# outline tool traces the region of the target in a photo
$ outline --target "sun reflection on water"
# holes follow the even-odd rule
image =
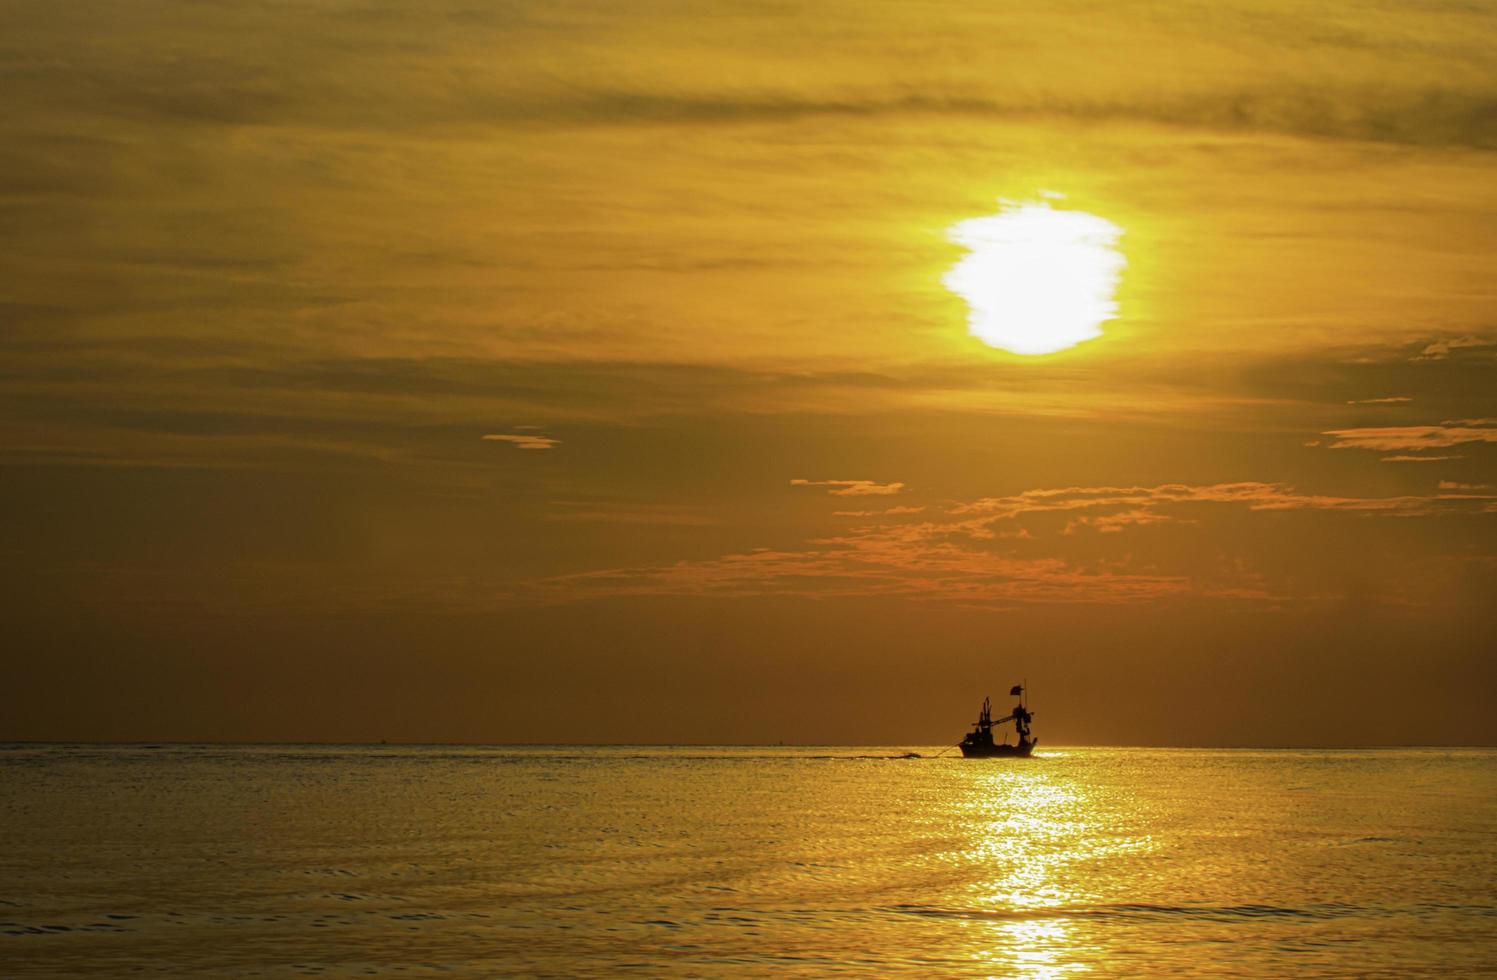
[[[973,952],[998,976],[1053,977],[1080,975],[1102,966],[1081,945],[1074,917],[1098,901],[1098,893],[1087,884],[1099,865],[1125,853],[1152,849],[1148,837],[1114,835],[1104,826],[1105,802],[1094,799],[1084,784],[1030,764],[997,770],[975,771],[964,783],[965,796],[955,808],[955,819],[963,827],[965,847],[959,858],[972,871],[962,905],[974,915]]]
[[[1004,972],[993,976],[1018,976],[1040,978],[1072,976],[1091,971],[1094,964],[1078,962],[1063,962],[1061,957],[1072,944],[1069,926],[1057,920],[1030,920],[993,923],[1003,940],[1000,955],[988,957],[995,966],[1002,963]]]

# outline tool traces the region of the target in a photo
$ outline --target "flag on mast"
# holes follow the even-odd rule
[[[1018,696],[1022,694],[1023,690],[1023,685],[1016,685],[1011,688],[1010,695],[1013,696]]]

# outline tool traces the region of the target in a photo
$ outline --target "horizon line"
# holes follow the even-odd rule
[[[897,748],[911,746],[922,748],[956,748],[959,743],[916,743],[720,742],[592,742],[588,743],[534,742],[419,741],[414,742],[365,741],[218,740],[162,739],[118,740],[18,739],[0,738],[0,748],[14,746],[177,747],[304,747],[385,748],[769,748]],[[1092,749],[1201,750],[1241,751],[1246,750],[1296,750],[1335,751],[1386,749],[1497,749],[1497,743],[1306,744],[1230,744],[1214,745],[1091,743],[1053,743],[1046,746],[1050,749]]]

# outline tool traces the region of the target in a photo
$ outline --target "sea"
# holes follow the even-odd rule
[[[1031,759],[968,760],[939,747],[572,747],[102,745],[0,744],[0,977],[919,976],[923,977],[1222,976],[1315,977],[1497,976],[1497,749],[1221,750],[1044,747]]]

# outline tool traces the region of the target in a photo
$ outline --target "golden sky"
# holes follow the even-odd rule
[[[1463,3],[869,3],[664,2],[16,3],[0,11],[0,464],[7,643],[0,738],[932,742],[955,741],[981,697],[1028,677],[1044,741],[1175,744],[1497,742],[1497,83],[1497,8]],[[953,225],[1037,200],[1111,221],[1126,265],[1102,336],[1048,356],[1007,354],[968,334],[967,306],[942,281],[965,253]]]

